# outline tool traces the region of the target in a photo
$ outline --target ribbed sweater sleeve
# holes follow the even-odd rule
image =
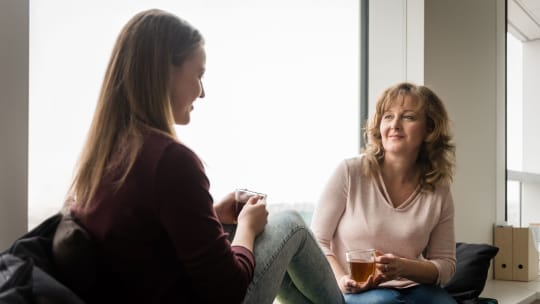
[[[255,264],[252,252],[241,246],[231,246],[213,208],[212,198],[209,193],[209,183],[198,158],[188,149],[181,144],[173,143],[165,149],[157,167],[156,180],[156,192],[158,196],[158,214],[176,250],[177,255],[198,294],[205,297],[208,303],[240,303],[244,297],[248,286],[252,279]]]

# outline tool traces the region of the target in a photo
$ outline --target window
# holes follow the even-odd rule
[[[522,117],[522,43],[508,32],[507,37],[507,169],[513,172],[522,171],[523,128],[521,123]],[[507,223],[520,228],[521,224],[521,183],[517,180],[513,179],[511,173],[507,182]]]
[[[207,71],[204,80],[206,98],[195,102],[191,124],[177,128],[179,138],[198,153],[205,164],[211,184],[211,192],[216,201],[239,186],[268,194],[269,207],[277,208],[283,204],[294,204],[297,210],[315,203],[328,177],[341,159],[356,154],[359,149],[359,51],[359,9],[357,1],[341,0],[256,1],[244,0],[136,1],[92,1],[76,4],[69,0],[30,1],[30,84],[29,227],[33,226],[60,208],[72,176],[72,171],[85,138],[110,53],[120,28],[138,11],[156,7],[169,11],[188,21],[200,30],[206,39]]]
[[[540,206],[538,202],[540,198],[540,163],[537,158],[540,151],[537,132],[539,125],[537,114],[539,110],[537,84],[540,77],[537,67],[540,62],[540,30],[537,39],[532,39],[525,36],[514,36],[515,30],[507,36],[507,89],[508,93],[507,104],[507,167],[508,171],[507,188],[507,220],[508,224],[519,227],[527,227],[532,224],[540,224]]]

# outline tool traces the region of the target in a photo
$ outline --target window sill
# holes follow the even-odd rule
[[[497,300],[499,304],[526,304],[533,303],[535,300],[540,299],[540,277],[535,280],[529,282],[509,281],[497,280],[493,279],[487,280],[484,290],[480,296],[482,297],[493,298]]]

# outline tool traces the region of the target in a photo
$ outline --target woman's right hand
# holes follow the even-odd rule
[[[343,275],[338,281],[339,287],[343,293],[359,293],[373,288],[377,286],[380,282],[380,278],[376,275],[375,277],[372,275],[369,276],[367,281],[362,283],[358,283],[349,276],[351,275]]]
[[[251,231],[256,235],[260,234],[264,229],[267,223],[268,212],[266,208],[266,204],[261,201],[259,202],[260,197],[256,196],[250,197],[245,205],[240,212],[238,216],[238,228],[242,227]]]

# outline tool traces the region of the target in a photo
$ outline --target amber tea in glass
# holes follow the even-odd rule
[[[375,249],[365,249],[363,250],[352,250],[346,252],[346,257],[349,268],[349,272],[352,279],[359,283],[362,283],[367,281],[370,275],[375,275]]]

